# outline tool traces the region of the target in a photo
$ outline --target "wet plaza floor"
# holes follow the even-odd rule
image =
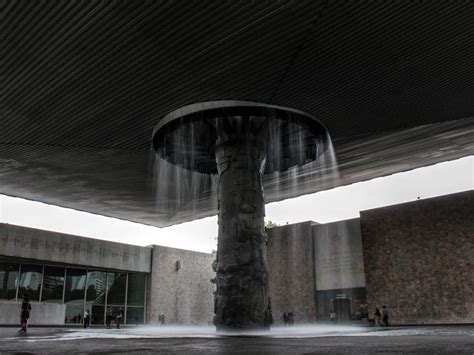
[[[0,328],[0,354],[54,353],[58,354],[79,353],[109,354],[116,353],[211,354],[369,354],[375,353],[386,354],[474,354],[474,326],[452,326],[375,328],[318,326],[304,327],[275,327],[271,332],[234,335],[217,335],[212,327],[145,327],[122,329],[106,329],[30,328],[27,334],[18,334],[15,328]]]

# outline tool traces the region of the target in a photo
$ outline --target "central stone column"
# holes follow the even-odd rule
[[[219,143],[216,149],[216,159],[219,178],[219,216],[217,278],[217,292],[215,322],[218,330],[259,329],[270,325],[271,313],[268,292],[268,275],[266,257],[266,236],[264,224],[265,209],[262,180],[266,157],[263,142],[250,138],[245,137],[238,139],[233,139]]]

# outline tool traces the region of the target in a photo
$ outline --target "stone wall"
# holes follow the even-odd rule
[[[408,324],[465,323],[474,322],[474,220],[473,216],[474,192],[470,191],[361,212],[361,225],[369,310],[373,310],[376,305],[387,305],[390,311],[392,324]]]
[[[269,269],[269,288],[272,304],[274,323],[281,324],[283,312],[293,312],[297,323],[315,322],[316,309],[314,252],[314,240],[312,236],[312,227],[315,222],[304,222],[270,229],[267,231],[268,239],[267,257]]]
[[[7,224],[0,224],[0,255],[30,259],[94,267],[107,268],[141,272],[150,272],[151,258],[151,248],[125,244],[71,235]]]
[[[212,269],[213,255],[209,254],[172,248],[153,245],[152,272],[149,281],[147,312],[147,319],[150,324],[159,324],[159,315],[165,314],[165,324],[212,324],[214,313],[214,294],[215,286],[210,280],[216,276]]]

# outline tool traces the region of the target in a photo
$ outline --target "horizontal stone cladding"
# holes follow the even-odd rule
[[[316,309],[314,250],[314,239],[312,235],[312,226],[317,223],[309,221],[301,223],[272,228],[267,230],[268,240],[267,256],[269,271],[269,288],[272,305],[274,324],[283,324],[283,313],[292,312],[295,316],[295,323],[310,323],[315,321]]]
[[[215,276],[212,266],[215,256],[211,254],[153,245],[152,269],[147,297],[147,321],[151,324],[160,324],[160,315],[165,315],[165,324],[212,324],[214,313],[214,294],[215,286],[211,281]]]
[[[150,272],[152,248],[84,237],[8,224],[0,223],[0,255],[49,262],[61,263],[81,266],[105,268],[141,272]]]
[[[474,223],[473,215],[474,191],[460,193],[381,208],[361,212],[361,227],[369,311],[372,313],[376,305],[389,307],[391,324],[421,324],[470,323],[474,322]]]

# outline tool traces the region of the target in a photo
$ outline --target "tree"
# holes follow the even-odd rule
[[[265,223],[265,229],[269,229],[274,228],[279,226],[279,224],[275,223],[270,220],[267,220],[269,221]]]

